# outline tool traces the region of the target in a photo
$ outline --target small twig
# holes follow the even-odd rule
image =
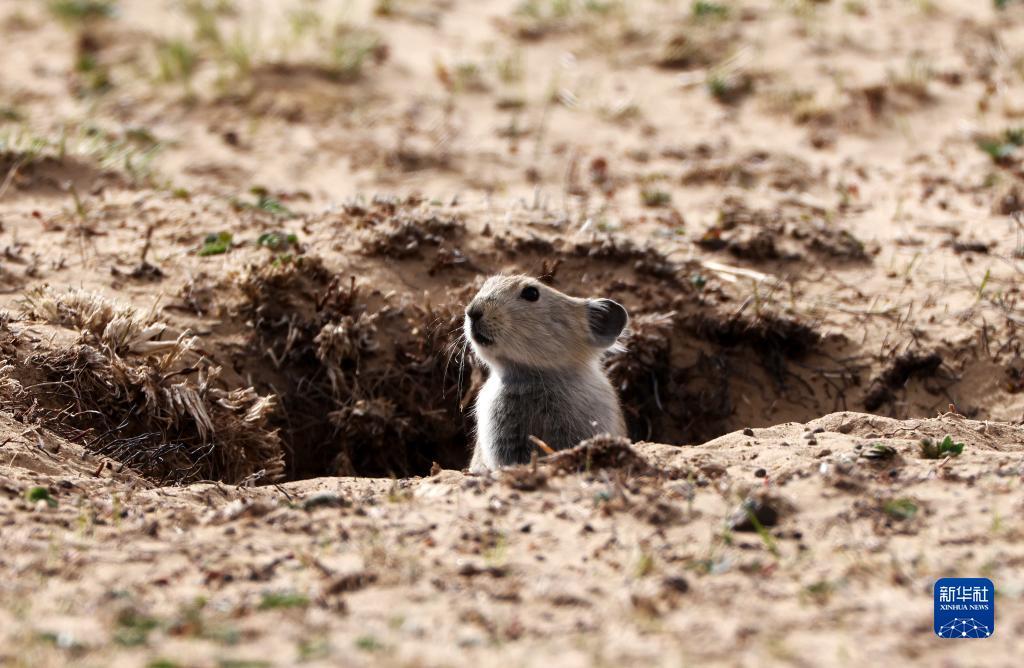
[[[152,222],[147,227],[143,246],[141,251],[140,264],[144,265],[146,262],[146,258],[151,247],[151,242],[155,226]]]
[[[721,275],[734,276],[741,276],[752,279],[757,282],[774,281],[779,280],[771,275],[740,267],[728,265],[715,261],[703,261],[702,266]]]
[[[22,165],[22,161],[17,161],[10,168],[2,184],[0,184],[0,199],[2,199],[13,180],[17,175],[18,171]]]
[[[542,451],[547,455],[551,455],[555,454],[555,450],[552,448],[544,441],[538,437],[533,435],[529,435],[528,439]]]
[[[289,502],[293,502],[293,497],[280,485],[274,482],[273,486],[287,498]]]

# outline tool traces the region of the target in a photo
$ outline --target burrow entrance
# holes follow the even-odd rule
[[[277,393],[281,406],[272,418],[285,445],[288,478],[303,478],[324,475],[400,476],[427,475],[435,463],[446,468],[464,468],[469,460],[473,419],[469,407],[483,378],[461,338],[462,310],[486,272],[465,275],[464,287],[449,290],[437,301],[410,293],[395,295],[332,271],[316,258],[306,257],[285,266],[256,267],[241,286],[244,299],[239,315],[252,328],[248,351],[236,359],[236,371],[261,390]],[[811,357],[825,344],[812,325],[769,314],[735,314],[736,305],[701,280],[691,278],[650,251],[605,245],[515,249],[517,265],[530,268],[564,292],[614,297],[630,307],[633,317],[625,352],[612,353],[606,365],[620,393],[632,439],[695,444],[742,426],[764,423],[749,416],[780,402],[805,419],[819,415],[824,407],[844,407],[842,396],[820,397],[791,362]],[[829,376],[839,393],[860,381],[854,368]]]
[[[622,399],[632,439],[682,444],[700,443],[732,430],[793,420],[805,421],[831,411],[891,403],[910,376],[941,375],[941,358],[900,365],[871,379],[866,374],[871,364],[842,335],[822,336],[815,325],[754,303],[695,263],[672,263],[654,250],[623,240],[576,242],[494,235],[469,263],[456,245],[463,230],[452,220],[393,221],[363,244],[360,252],[369,257],[387,257],[396,275],[430,277],[431,292],[417,292],[414,282],[359,280],[314,255],[271,255],[223,278],[207,293],[231,341],[217,340],[213,356],[186,340],[154,340],[152,320],[84,294],[32,295],[28,315],[81,333],[77,341],[39,340],[3,327],[9,381],[0,377],[3,402],[28,424],[40,423],[90,450],[122,462],[165,484],[211,479],[257,483],[331,475],[402,476],[427,475],[435,465],[461,469],[468,463],[473,422],[469,408],[482,378],[460,338],[463,308],[485,276],[507,266],[536,275],[569,294],[611,297],[626,305],[633,316],[625,350],[611,354],[606,365]],[[198,352],[202,363],[192,363],[184,351]],[[201,299],[198,288],[188,299]]]

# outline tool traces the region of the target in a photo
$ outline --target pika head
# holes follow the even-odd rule
[[[488,365],[499,369],[510,366],[539,369],[555,369],[590,364],[615,343],[629,320],[625,307],[609,299],[590,299],[571,297],[533,278],[522,275],[498,275],[488,279],[465,310],[464,330],[478,356]]]

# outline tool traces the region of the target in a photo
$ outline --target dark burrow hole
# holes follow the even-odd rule
[[[252,329],[247,352],[236,360],[236,372],[252,379],[259,392],[274,392],[280,402],[271,423],[279,429],[286,451],[287,478],[298,479],[327,475],[394,476],[427,475],[435,462],[445,468],[462,468],[468,460],[468,421],[459,401],[469,388],[470,366],[458,363],[457,332],[461,322],[461,309],[394,300],[349,278],[331,273],[316,257],[303,257],[287,264],[254,267],[241,285],[244,301],[239,314]]]
[[[238,316],[246,320],[252,334],[245,354],[236,359],[236,372],[252,381],[258,391],[277,394],[280,404],[272,420],[285,445],[287,478],[298,479],[327,475],[392,476],[428,475],[435,463],[445,468],[464,469],[470,458],[472,423],[469,406],[483,374],[474,370],[461,342],[462,306],[472,295],[472,286],[450,293],[443,304],[417,303],[407,296],[399,299],[330,272],[317,257],[304,257],[285,266],[254,266],[241,287],[244,299]],[[734,385],[737,371],[754,367],[779,388],[786,384],[785,361],[806,356],[819,341],[811,328],[780,318],[717,319],[689,293],[668,312],[635,313],[625,351],[612,353],[606,363],[623,402],[631,439],[696,444],[738,428]]]

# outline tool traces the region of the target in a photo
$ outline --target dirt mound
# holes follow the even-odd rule
[[[769,210],[751,209],[740,198],[730,197],[723,202],[717,223],[706,231],[697,243],[709,250],[726,250],[735,257],[750,261],[794,262],[803,260],[813,262],[869,262],[872,256],[865,244],[847,230],[828,219],[829,212],[816,206],[793,200],[776,205]]]
[[[627,475],[637,475],[650,474],[653,469],[645,460],[634,452],[628,439],[598,436],[584,441],[575,447],[549,456],[546,461],[554,472],[593,472],[612,469],[621,470]]]
[[[846,411],[814,420],[728,434],[701,446],[687,447],[597,439],[538,464],[536,471],[560,470],[532,487],[504,483],[507,471],[492,479],[443,470],[423,479],[322,478],[254,488],[204,484],[146,490],[144,480],[85,461],[89,453],[40,429],[41,442],[1,415],[6,467],[0,477],[0,515],[13,567],[46,568],[43,581],[13,580],[10,594],[31,600],[31,615],[6,616],[0,631],[4,649],[52,665],[64,658],[105,662],[126,652],[205,665],[230,660],[298,661],[316,647],[322,658],[351,651],[386,652],[391,659],[441,663],[464,660],[467,653],[484,660],[573,661],[598,653],[611,661],[659,664],[667,648],[705,662],[772,663],[780,642],[803,658],[827,660],[841,650],[859,664],[898,656],[909,662],[959,658],[998,665],[1023,618],[1010,593],[1000,604],[997,635],[986,645],[938,645],[930,640],[931,586],[953,559],[960,569],[1012,585],[1021,554],[1019,500],[1014,497],[1024,445],[1024,427],[964,419],[954,414],[908,422]],[[860,625],[865,607],[885,599],[893,634],[868,634],[852,646],[844,629]],[[58,561],[37,553],[39,537],[58,527],[75,531],[73,555]],[[959,454],[936,460],[919,456],[920,439],[948,437],[963,446]],[[309,553],[309,534],[343,537],[330,549]],[[876,446],[894,451],[881,460],[864,455]],[[942,559],[922,559],[921,544],[941,553]],[[662,475],[668,469],[688,472],[681,477]]]
[[[74,191],[83,193],[110,186],[124,186],[126,181],[117,171],[100,169],[93,161],[81,157],[40,155],[18,151],[4,151],[0,141],[0,187],[0,194],[14,196],[30,193],[34,195],[59,195]]]

